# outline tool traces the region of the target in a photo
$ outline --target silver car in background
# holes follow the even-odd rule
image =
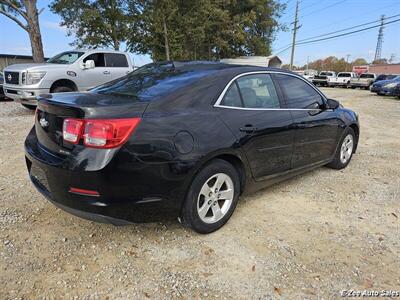
[[[10,65],[4,69],[4,92],[7,97],[19,102],[27,108],[34,109],[37,103],[36,97],[42,94],[79,91],[85,91],[97,86],[121,77],[133,71],[133,66],[130,58],[127,53],[109,50],[104,50],[95,49],[91,50],[76,50],[63,52],[51,58],[46,63],[20,64]]]

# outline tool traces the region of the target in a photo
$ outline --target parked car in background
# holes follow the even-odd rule
[[[384,80],[390,80],[396,77],[397,76],[399,75],[393,74],[380,74],[380,76],[379,74],[375,80],[375,82],[381,81]]]
[[[132,63],[128,54],[116,51],[95,49],[93,50],[74,50],[61,53],[49,59],[46,63],[36,64],[17,64],[8,66],[4,70],[5,81],[4,88],[6,96],[13,99],[28,108],[35,109],[37,102],[36,97],[41,94],[67,92],[80,91],[85,91],[97,86],[121,77],[133,71]]]
[[[314,70],[308,69],[310,70],[305,70],[303,74],[301,75],[310,82],[315,78],[313,77],[319,73],[315,70]]]
[[[336,77],[332,77],[327,79],[328,86],[333,87],[339,86],[342,87],[347,87],[350,85],[350,81],[351,79],[355,79],[357,78],[357,74],[353,72],[339,72]]]
[[[1,100],[5,99],[5,96],[3,88],[4,79],[3,74],[0,70],[0,100]]]
[[[40,97],[33,127],[25,141],[26,162],[29,175],[35,187],[56,206],[80,217],[116,224],[149,221],[178,217],[185,225],[200,233],[209,233],[223,226],[231,217],[241,194],[252,192],[322,165],[341,170],[348,165],[357,148],[359,133],[358,117],[356,113],[343,107],[336,101],[328,98],[304,78],[293,73],[279,69],[208,62],[170,62],[146,65],[126,76],[83,93],[50,94]]]
[[[394,95],[394,93],[395,89],[400,82],[400,75],[388,80],[383,80],[376,82],[371,85],[370,91],[378,94],[379,95]]]
[[[400,83],[399,83],[394,87],[393,92],[393,96],[397,96],[400,100]]]
[[[328,79],[336,77],[336,73],[332,71],[321,71],[318,75],[314,75],[312,82],[314,85],[321,86],[328,86]]]
[[[377,77],[376,74],[372,73],[364,73],[359,76],[359,77],[350,79],[350,84],[351,88],[355,88],[359,87],[361,89],[369,89],[370,87]]]

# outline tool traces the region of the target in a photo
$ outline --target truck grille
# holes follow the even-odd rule
[[[17,72],[7,72],[7,70],[4,74],[4,79],[6,83],[13,84],[19,84],[19,73]]]

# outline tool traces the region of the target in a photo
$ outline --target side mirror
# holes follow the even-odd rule
[[[83,63],[83,69],[91,69],[95,68],[95,64],[94,60],[87,60],[87,61]]]
[[[332,109],[337,109],[340,105],[340,104],[337,100],[331,99],[327,99],[327,108]]]

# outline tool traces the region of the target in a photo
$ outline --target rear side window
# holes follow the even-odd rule
[[[284,93],[288,108],[300,109],[304,109],[308,108],[312,104],[317,103],[321,105],[324,104],[321,95],[313,88],[309,84],[298,78],[293,76],[281,74],[275,74],[276,78],[280,86]]]
[[[241,98],[239,92],[236,82],[235,82],[231,84],[231,85],[225,94],[225,95],[222,101],[221,100],[221,105],[225,106],[236,107],[243,107]]]
[[[351,74],[349,73],[342,73],[338,74],[338,77],[351,77]]]
[[[251,108],[280,108],[280,103],[271,76],[268,74],[255,74],[253,75],[247,75],[239,78],[231,84],[220,104],[225,106]]]
[[[362,74],[361,73],[360,78],[368,78],[373,79],[374,77],[374,75],[372,74]]]
[[[95,67],[105,67],[105,60],[104,53],[94,53],[87,56],[87,57],[83,59],[83,62],[86,62],[88,60],[93,60],[95,64]]]
[[[105,55],[106,67],[128,67],[128,63],[125,55],[124,54],[110,53],[106,53]]]

